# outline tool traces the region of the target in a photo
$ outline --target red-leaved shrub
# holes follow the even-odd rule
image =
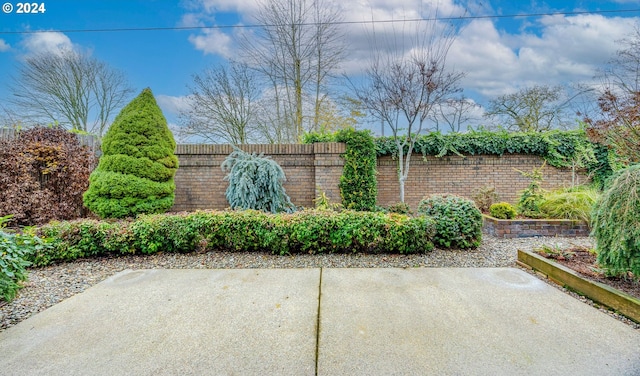
[[[41,225],[53,219],[64,220],[82,217],[83,210],[82,194],[88,187],[88,178],[95,161],[94,152],[89,148],[80,144],[76,135],[61,129],[41,128],[40,127],[18,132],[15,138],[0,140],[0,216],[13,215],[11,225]]]

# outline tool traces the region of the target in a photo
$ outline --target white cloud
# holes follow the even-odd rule
[[[163,113],[166,113],[175,115],[179,115],[181,111],[187,110],[190,105],[190,101],[188,96],[175,96],[161,95],[157,95],[156,100]]]
[[[0,52],[4,52],[9,50],[11,48],[9,44],[7,43],[2,39],[0,39]]]
[[[591,81],[598,68],[611,58],[619,47],[616,43],[630,32],[640,19],[585,14],[574,16],[558,15],[532,19],[512,20],[521,23],[508,31],[500,30],[496,27],[497,20],[481,19],[471,21],[461,30],[449,53],[448,63],[451,67],[466,73],[461,87],[487,97],[505,94],[533,84],[546,84],[551,85]],[[342,26],[346,42],[346,58],[340,69],[351,75],[362,72],[372,59],[372,44],[373,38],[395,48],[394,54],[400,55],[409,52],[416,34],[416,27],[427,24],[410,22],[376,23],[374,29],[371,24],[361,22],[430,18],[434,16],[443,17],[465,14],[465,9],[455,0],[363,0],[353,1],[323,0],[340,8],[340,13],[344,21],[353,22]],[[190,14],[182,21],[195,23],[212,17],[221,12],[236,12],[241,23],[252,24],[258,8],[259,0],[191,0]],[[229,31],[221,30],[209,30],[189,36],[191,43],[206,54],[216,54],[227,58],[236,55],[235,33],[246,33],[252,30]],[[486,14],[497,14],[487,2],[471,2],[467,15]]]
[[[190,35],[189,40],[197,50],[201,50],[205,55],[210,54],[219,55],[227,59],[233,56],[232,39],[232,37],[217,29],[208,29],[203,31],[203,33],[198,35]]]
[[[78,47],[72,43],[69,37],[60,32],[43,32],[31,34],[24,38],[21,44],[27,55],[41,53],[60,53],[61,51],[76,50]]]
[[[637,19],[627,18],[608,18],[598,15],[582,15],[569,17],[561,16],[545,17],[539,20],[539,34],[527,33],[515,34],[499,33],[492,22],[487,20],[474,21],[461,32],[450,52],[449,62],[467,73],[463,86],[487,96],[501,95],[535,84],[556,84],[589,81],[596,73],[596,69],[610,59],[619,47],[615,42],[627,34]]]

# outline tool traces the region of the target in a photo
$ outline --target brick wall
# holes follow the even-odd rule
[[[519,196],[519,192],[529,185],[530,180],[522,176],[516,169],[527,172],[542,165],[543,161],[541,157],[530,155],[507,154],[502,156],[486,155],[473,155],[464,157],[454,156],[447,156],[439,158],[429,156],[425,159],[422,155],[413,154],[408,179],[405,183],[405,202],[415,209],[422,198],[426,195],[448,193],[460,195],[468,198],[472,197],[475,189],[487,186],[495,187],[500,201],[515,203]],[[378,159],[378,201],[380,205],[387,206],[399,201],[399,185],[397,177],[397,161],[390,156],[385,156]],[[546,165],[543,171],[544,182],[542,184],[543,188],[551,188],[571,185],[571,171],[567,169],[559,169]],[[585,181],[585,176],[580,174],[580,181]]]
[[[548,236],[575,237],[585,237],[590,235],[590,229],[587,223],[583,221],[573,220],[533,219],[511,220],[504,220],[483,216],[483,232],[499,238],[518,238]]]
[[[529,172],[543,163],[542,158],[528,155],[481,156],[448,156],[440,158],[430,157],[423,159],[422,155],[414,154],[405,192],[405,200],[414,210],[425,195],[435,193],[452,193],[471,198],[474,189],[486,186],[495,186],[500,200],[515,203],[519,191],[528,186],[529,180],[513,169]],[[246,145],[241,148],[249,152],[263,153],[270,156],[282,166],[288,180],[284,186],[294,204],[309,207],[314,205],[313,200],[316,196],[316,186],[324,190],[332,202],[341,202],[338,186],[344,162],[340,155],[346,150],[343,143],[319,143],[310,145]],[[223,209],[229,206],[224,195],[228,183],[223,180],[225,174],[219,166],[232,149],[230,145],[178,145],[176,152],[181,164],[176,174],[176,199],[173,211],[192,211],[198,209]],[[399,201],[399,189],[396,172],[396,161],[389,156],[378,158],[378,203],[384,207]],[[565,186],[571,184],[571,170],[545,166],[543,187],[548,188]]]
[[[283,186],[295,205],[309,207],[314,205],[313,200],[316,196],[316,186],[322,188],[333,202],[341,202],[338,185],[344,163],[340,156],[345,150],[345,145],[338,143],[326,143],[307,145],[294,144],[282,145],[245,145],[240,148],[248,152],[263,153],[279,163],[285,172],[287,180]],[[197,209],[223,209],[229,206],[224,194],[229,184],[224,179],[225,174],[220,167],[224,160],[233,150],[230,145],[177,145],[176,152],[180,165],[175,177],[176,187],[176,199],[172,211],[193,211]]]

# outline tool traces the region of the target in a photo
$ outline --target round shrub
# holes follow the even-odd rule
[[[103,138],[102,149],[103,154],[97,168],[91,175],[89,188],[84,195],[84,204],[93,212],[104,218],[118,218],[133,217],[139,214],[165,212],[173,206],[175,186],[173,178],[178,167],[178,161],[174,153],[176,143],[164,117],[156,102],[151,90],[147,88],[121,111]]]
[[[610,186],[595,204],[592,216],[592,234],[596,240],[596,246],[598,255],[597,260],[600,265],[607,269],[611,274],[616,275],[632,272],[636,277],[640,277],[640,227],[639,223],[640,213],[640,165],[635,165],[618,172],[613,178]]]
[[[425,199],[420,202],[417,210],[418,214],[430,216],[435,220],[436,226],[435,242],[440,246],[456,248],[474,248],[480,245],[482,234],[482,214],[473,201],[454,195],[433,195]]]
[[[496,203],[491,205],[489,209],[491,216],[498,219],[514,219],[517,214],[516,209],[510,204],[506,202]]]

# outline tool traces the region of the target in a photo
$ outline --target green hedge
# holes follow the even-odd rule
[[[409,253],[424,252],[433,249],[432,239],[435,235],[435,226],[433,220],[423,216],[414,218],[398,214],[346,211],[338,212],[308,210],[290,214],[285,213],[271,214],[251,210],[241,211],[207,212],[202,211],[187,214],[165,215],[143,215],[132,221],[122,221],[112,222],[89,220],[66,222],[53,222],[38,229],[38,235],[52,239],[51,248],[33,252],[27,259],[39,267],[55,261],[68,261],[83,257],[126,254],[166,252],[221,251],[261,251],[279,254],[309,253],[314,254],[339,252],[388,253]]]

